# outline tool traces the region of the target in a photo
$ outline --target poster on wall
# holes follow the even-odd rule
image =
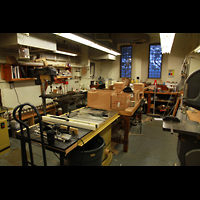
[[[175,73],[175,70],[173,69],[169,69],[168,72],[168,77],[173,78]]]

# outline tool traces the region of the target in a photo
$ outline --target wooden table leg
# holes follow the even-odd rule
[[[150,112],[150,108],[151,100],[151,95],[152,94],[148,93],[148,97],[147,108],[147,114],[151,113]]]
[[[124,137],[123,144],[124,142],[123,150],[124,152],[128,152],[128,146],[129,138],[130,124],[130,116],[123,116],[124,120]]]
[[[61,152],[60,155],[60,166],[64,166],[64,159],[65,153]]]

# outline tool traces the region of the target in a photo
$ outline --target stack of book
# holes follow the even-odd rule
[[[23,66],[11,66],[12,74],[12,79],[25,78],[26,78],[26,74],[24,70]]]

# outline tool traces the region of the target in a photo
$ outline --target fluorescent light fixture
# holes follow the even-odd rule
[[[174,40],[175,34],[176,33],[160,33],[160,37],[161,43],[162,54],[166,53],[170,53],[171,51],[172,45]]]
[[[199,46],[193,51],[196,53],[200,53],[200,46]]]
[[[62,54],[72,56],[77,56],[77,54],[75,54],[67,52],[57,50],[53,52],[55,53]]]
[[[114,56],[120,55],[121,55],[121,54],[113,50],[100,45],[87,39],[81,37],[71,33],[52,33],[54,34],[65,38],[71,40],[85,45],[99,50],[106,52],[106,53],[116,55]]]

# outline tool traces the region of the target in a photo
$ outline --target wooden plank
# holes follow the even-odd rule
[[[72,145],[72,146],[67,149],[66,149],[65,153],[67,154],[71,151],[78,146],[77,141],[76,143]]]
[[[77,135],[78,135],[78,129],[76,128],[70,127],[70,132],[74,131],[74,134]],[[67,129],[68,127],[69,126],[60,125],[60,128]]]
[[[34,125],[35,124],[34,117],[33,115],[32,117],[28,118],[28,122],[29,126]]]
[[[178,97],[176,103],[173,113],[173,117],[175,117],[176,113],[180,103],[181,103],[181,97]]]
[[[188,118],[192,121],[196,121],[200,123],[200,111],[196,110],[197,109],[191,108],[194,110],[188,110],[186,111]]]

